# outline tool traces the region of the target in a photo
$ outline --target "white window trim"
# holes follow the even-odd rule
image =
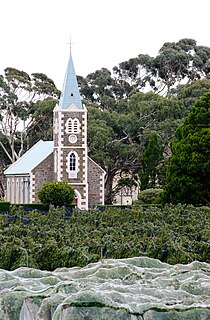
[[[66,171],[68,172],[69,178],[73,178],[73,179],[77,178],[77,175],[79,171],[79,157],[77,153],[78,152],[72,151],[68,153],[67,160],[67,166]],[[73,170],[70,170],[70,155],[73,154],[75,155],[76,162],[76,166],[75,170],[71,171]]]
[[[77,134],[81,132],[81,124],[78,118],[73,118],[75,119],[70,118],[66,121],[65,128],[65,132],[68,134]],[[69,130],[69,125],[71,122],[71,130]],[[76,123],[76,127],[75,125]]]

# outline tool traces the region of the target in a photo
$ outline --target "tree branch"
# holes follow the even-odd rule
[[[10,160],[12,164],[13,161],[12,157],[10,155],[1,141],[0,140],[0,144],[4,152]]]

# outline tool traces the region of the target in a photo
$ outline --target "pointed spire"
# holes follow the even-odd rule
[[[71,105],[73,104],[80,109],[83,109],[83,107],[80,95],[76,76],[73,63],[72,57],[71,53],[70,55],[65,76],[63,87],[59,103],[60,108],[66,109]]]

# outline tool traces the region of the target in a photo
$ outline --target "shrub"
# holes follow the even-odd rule
[[[10,206],[10,202],[4,201],[0,201],[0,212],[7,211],[9,211]]]
[[[49,209],[49,205],[48,205],[41,203],[25,203],[23,204],[19,203],[17,204],[11,205],[10,209],[11,211],[11,207],[20,208],[22,208],[24,212],[25,211],[30,211],[34,210],[43,211],[48,211]]]
[[[138,204],[157,204],[161,203],[160,196],[162,189],[158,189],[150,188],[151,189],[146,189],[140,192],[138,196]]]
[[[55,207],[60,206],[67,206],[71,205],[74,198],[74,190],[67,182],[57,181],[52,181],[52,182],[44,184],[41,190],[38,191],[38,196],[41,202],[46,205],[54,205]]]

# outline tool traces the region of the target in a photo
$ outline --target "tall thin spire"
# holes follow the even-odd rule
[[[70,54],[68,63],[64,80],[63,87],[59,103],[59,106],[64,109],[67,109],[70,105],[74,104],[77,108],[82,109],[83,109],[83,107],[79,91],[78,84],[75,72],[71,52]]]

